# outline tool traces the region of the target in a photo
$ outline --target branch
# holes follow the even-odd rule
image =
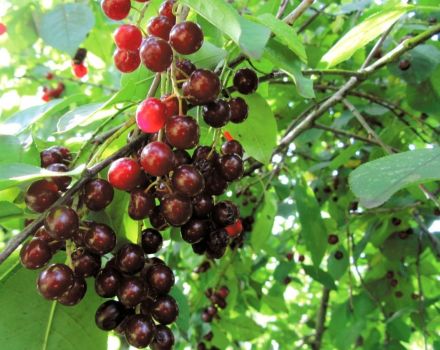
[[[314,2],[314,0],[303,0],[294,10],[283,19],[283,21],[290,25],[291,25],[308,9]]]
[[[132,141],[110,156],[90,168],[85,170],[81,178],[60,198],[49,208],[29,225],[20,233],[9,240],[5,248],[0,254],[0,264],[6,260],[14,250],[30,236],[36,232],[43,223],[46,215],[53,208],[70,202],[74,194],[78,192],[87,181],[95,177],[95,175],[112,163],[113,161],[126,155],[133,151],[137,145],[141,144],[149,135],[144,134]]]
[[[318,16],[324,12],[326,8],[331,4],[329,3],[327,3],[318,10],[316,10],[315,14],[314,14],[304,22],[298,30],[298,34],[303,32]],[[313,9],[312,7],[311,9]]]
[[[318,311],[316,325],[316,329],[314,342],[312,344],[312,350],[319,350],[321,347],[322,338],[325,331],[325,323],[327,310],[329,301],[330,293],[330,289],[324,287],[323,290],[321,300],[320,307]]]
[[[329,108],[342,101],[349,91],[361,84],[362,80],[357,77],[351,77],[346,84],[345,84],[333,95],[319,106],[316,110],[310,113],[293,129],[282,138],[277,149],[278,151],[283,149],[289,145],[292,141],[313,124],[313,122],[326,112]],[[410,39],[407,39],[386,55],[371,65],[358,71],[358,73],[364,75],[365,77],[370,75],[387,64],[393,61],[411,49],[427,40],[432,36],[440,32],[440,24]]]
[[[289,0],[282,0],[280,4],[279,8],[276,15],[276,18],[279,19],[281,18],[289,2]]]

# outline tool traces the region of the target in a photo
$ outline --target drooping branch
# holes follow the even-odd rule
[[[318,350],[321,348],[322,338],[325,331],[325,325],[327,310],[329,302],[330,294],[330,289],[324,287],[323,289],[320,306],[317,315],[316,325],[315,332],[315,336],[314,340],[312,344],[312,350]]]

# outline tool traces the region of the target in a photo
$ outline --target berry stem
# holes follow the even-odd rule
[[[42,350],[47,350],[48,343],[52,325],[54,317],[57,304],[57,301],[53,301],[51,305],[51,307],[45,333],[43,342],[42,346]]]

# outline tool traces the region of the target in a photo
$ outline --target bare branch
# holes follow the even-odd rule
[[[330,294],[330,289],[324,287],[323,289],[320,306],[318,312],[317,317],[315,334],[315,338],[312,344],[312,350],[318,350],[321,348],[322,338],[325,331],[325,323]]]
[[[291,25],[308,9],[314,2],[314,0],[303,0],[296,8],[283,19],[283,21],[290,25]]]

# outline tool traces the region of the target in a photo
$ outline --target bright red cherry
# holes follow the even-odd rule
[[[174,14],[173,13],[173,7],[175,3],[175,0],[168,0],[164,2],[163,2],[159,10],[159,15],[167,17],[171,22],[173,26],[176,22],[176,18]]]
[[[114,53],[113,60],[114,58],[114,63],[116,67],[120,72],[125,73],[129,73],[135,71],[139,66],[141,61],[140,58],[139,51],[130,51],[121,49],[117,49]]]
[[[145,172],[153,176],[162,176],[168,174],[172,170],[174,163],[174,155],[170,147],[166,144],[162,142],[156,141],[150,143],[143,148],[141,155],[141,164]]]
[[[87,75],[88,71],[87,67],[83,64],[77,64],[73,63],[72,66],[72,70],[75,77],[80,78],[85,77],[83,76]]]
[[[128,158],[121,158],[111,163],[108,173],[108,180],[112,186],[120,190],[129,191],[135,188],[139,181],[141,174],[141,169],[138,163],[134,159]]]
[[[169,40],[172,47],[179,53],[184,55],[188,55],[194,53],[200,49],[202,45],[204,40],[204,36],[201,27],[197,24],[193,22],[187,21],[176,24],[172,29],[169,36]]]
[[[5,24],[4,23],[0,23],[0,35],[2,35],[6,33],[7,32],[7,28]]]
[[[136,111],[136,121],[137,125],[143,132],[148,133],[153,133],[157,132],[164,126],[167,119],[167,112],[166,105],[160,100],[156,98],[150,97],[143,101],[138,107]]]
[[[101,7],[106,16],[114,20],[121,20],[127,17],[130,11],[131,5],[131,4],[130,0],[102,0],[101,3]]]
[[[173,24],[168,17],[164,16],[159,16],[153,18],[149,21],[147,26],[147,30],[150,35],[158,37],[168,41],[170,32],[173,26]]]
[[[140,52],[141,59],[144,65],[149,69],[154,72],[162,72],[167,70],[170,66],[172,62],[173,58],[173,53],[171,47],[168,42],[160,38],[156,37],[150,37],[144,41],[141,47]]]
[[[123,50],[136,51],[140,48],[142,41],[142,33],[138,27],[134,25],[128,24],[124,24],[119,27],[114,33],[113,35],[115,43],[118,48]]]
[[[195,119],[191,117],[187,116],[176,116],[169,119],[166,124],[165,131],[166,138],[168,143],[175,147],[179,149],[189,149],[194,147],[198,144],[200,135],[199,127]]]
[[[225,230],[229,237],[234,237],[241,233],[243,230],[243,228],[242,223],[240,219],[236,219],[238,220],[233,224],[229,225],[225,227]]]

